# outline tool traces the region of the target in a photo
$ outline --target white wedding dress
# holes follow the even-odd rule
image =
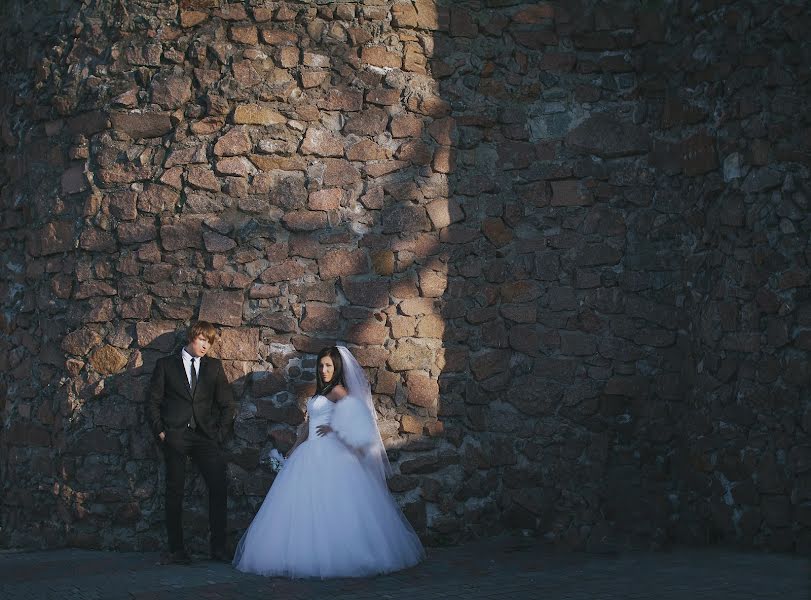
[[[315,430],[319,425],[329,424],[336,404],[318,394],[308,401],[309,426],[307,439],[295,449],[278,474],[260,509],[237,547],[233,564],[240,571],[269,576],[308,577],[359,577],[401,570],[419,562],[425,555],[421,542],[393,499],[381,474],[370,468],[333,431],[320,438]]]

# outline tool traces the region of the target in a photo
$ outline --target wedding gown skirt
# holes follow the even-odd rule
[[[366,469],[354,454],[332,432],[320,438],[315,430],[319,424],[327,424],[334,404],[323,396],[316,396],[308,402],[309,424],[308,439],[295,450],[279,472],[257,514],[237,547],[233,564],[240,571],[269,576],[308,577],[359,577],[395,571],[415,565],[425,556],[419,539],[395,502],[383,480]]]

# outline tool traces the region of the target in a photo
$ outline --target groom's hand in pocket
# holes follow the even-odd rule
[[[165,432],[161,431],[158,435],[160,441],[162,444],[165,440]]]

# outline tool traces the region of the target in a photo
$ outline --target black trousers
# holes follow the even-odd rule
[[[166,465],[166,495],[165,500],[167,529],[170,553],[183,550],[182,509],[187,457],[191,458],[202,474],[209,491],[209,511],[210,541],[212,549],[224,549],[226,537],[226,519],[227,489],[225,461],[217,443],[197,430],[186,428],[182,430],[167,431],[163,446]]]

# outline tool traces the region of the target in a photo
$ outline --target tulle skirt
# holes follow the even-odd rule
[[[421,542],[400,510],[383,481],[366,469],[352,452],[331,434],[324,437],[308,439],[296,449],[280,471],[257,514],[237,547],[233,564],[237,570],[268,576],[305,577],[361,577],[400,570],[415,565],[425,556]]]

